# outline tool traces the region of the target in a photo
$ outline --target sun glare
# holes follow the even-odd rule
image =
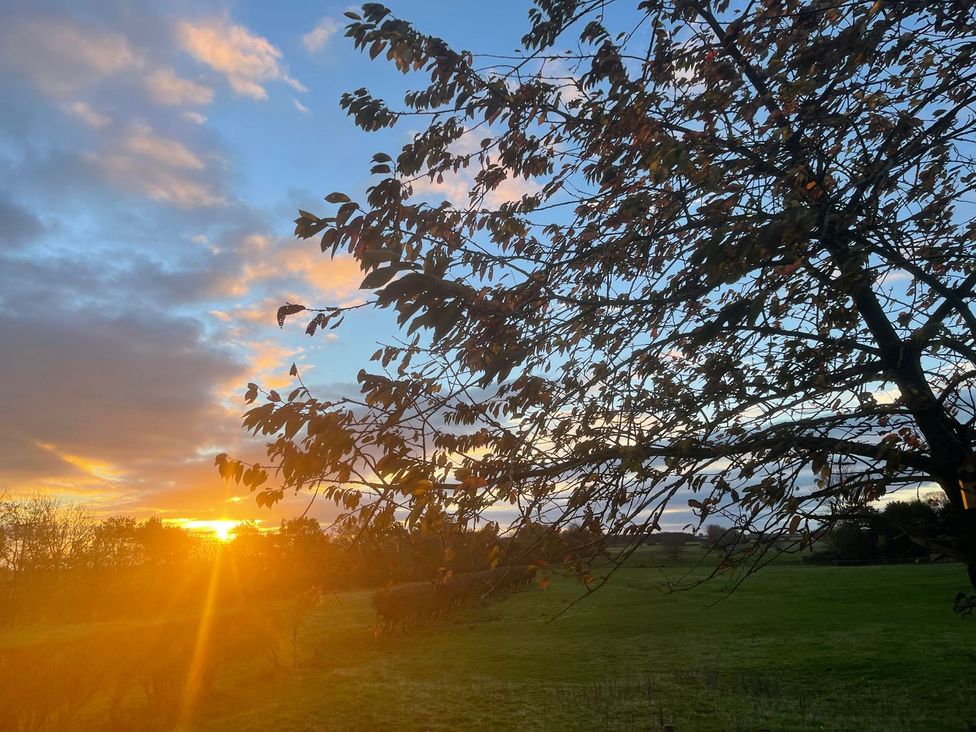
[[[213,520],[183,520],[178,524],[186,529],[191,531],[204,533],[211,532],[216,539],[222,542],[227,542],[231,540],[233,531],[241,522],[236,520],[222,519],[217,519]]]
[[[237,522],[231,521],[219,521],[214,522],[213,529],[215,535],[220,541],[227,542],[230,538],[231,530],[236,527]]]

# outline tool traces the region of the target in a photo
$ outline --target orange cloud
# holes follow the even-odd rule
[[[136,189],[152,199],[187,209],[223,204],[224,199],[218,195],[205,183],[194,180],[164,168],[153,168],[151,164],[134,157],[110,154],[105,156],[88,156],[88,158],[104,171],[110,178],[123,187]]]
[[[125,142],[125,148],[131,152],[172,168],[185,168],[195,170],[202,170],[205,166],[201,159],[180,142],[154,134],[147,126],[136,126]]]
[[[178,36],[183,47],[192,57],[223,75],[235,93],[258,100],[267,99],[267,93],[262,84],[272,81],[282,81],[299,91],[306,91],[305,87],[298,81],[289,77],[280,65],[281,51],[264,38],[256,35],[243,26],[230,24],[226,19],[213,19],[196,23],[182,21],[178,27]]]
[[[329,304],[340,304],[359,292],[359,287],[364,276],[357,261],[351,255],[341,254],[331,258],[306,246],[300,250],[290,253],[285,262],[285,270],[290,275],[303,278],[314,290],[311,295],[329,300]]]
[[[169,68],[161,68],[152,73],[146,80],[147,87],[153,100],[162,105],[177,106],[186,104],[193,105],[207,105],[213,100],[213,90],[208,87],[178,76]]]
[[[212,187],[209,182],[192,174],[205,172],[206,165],[203,159],[179,141],[156,134],[148,126],[136,125],[123,139],[111,141],[115,148],[101,154],[89,154],[87,158],[121,188],[138,191],[153,199],[188,209],[221,204],[225,201]]]
[[[519,201],[523,195],[532,195],[539,192],[542,187],[536,180],[519,178],[507,178],[485,196],[485,201],[489,206],[497,207],[504,203]]]
[[[268,302],[276,309],[285,299],[310,305],[326,305],[347,304],[359,293],[359,286],[364,276],[356,260],[349,254],[340,254],[333,258],[320,252],[305,242],[276,241],[264,235],[252,234],[243,238],[238,247],[238,255],[245,263],[241,272],[223,282],[221,295],[241,298],[259,285],[274,280],[287,280],[290,292],[276,293]],[[263,319],[259,311],[248,317],[252,311],[234,311],[234,316],[241,315],[246,320]],[[273,309],[266,312],[273,318]]]

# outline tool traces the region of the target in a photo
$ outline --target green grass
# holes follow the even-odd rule
[[[727,598],[720,581],[687,592],[664,594],[655,589],[662,579],[659,555],[646,553],[634,558],[607,586],[553,620],[581,592],[570,580],[555,579],[547,590],[533,589],[457,615],[434,627],[390,638],[374,638],[368,592],[332,595],[309,621],[300,639],[298,667],[286,652],[286,667],[273,677],[265,660],[236,663],[218,675],[219,696],[199,704],[190,728],[207,730],[506,729],[658,729],[669,724],[676,730],[792,729],[959,730],[976,721],[970,694],[976,683],[976,619],[962,620],[950,611],[954,592],[965,588],[965,572],[957,565],[904,565],[853,567],[810,567],[784,561],[768,567]],[[122,711],[134,730],[148,726],[144,698],[133,692]],[[104,729],[104,704],[97,699],[76,723],[78,729]]]

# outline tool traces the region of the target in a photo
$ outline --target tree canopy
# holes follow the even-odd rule
[[[974,480],[976,318],[970,306],[976,281],[972,212],[976,17],[970,2],[833,0],[536,0],[519,51],[506,57],[456,50],[375,3],[349,14],[346,36],[373,59],[382,55],[409,80],[410,89],[396,105],[358,88],[340,101],[361,130],[422,127],[402,149],[373,156],[374,181],[363,198],[332,192],[322,212],[300,212],[295,234],[318,241],[327,256],[349,251],[362,265],[368,307],[393,309],[402,330],[359,374],[359,398],[318,399],[302,384],[286,398],[250,385],[244,427],[269,438],[267,463],[253,466],[219,455],[218,466],[270,504],[289,490],[316,488],[371,531],[399,521],[424,532],[474,524],[495,507],[508,507],[519,525],[578,526],[599,535],[655,531],[669,507],[691,506],[699,524],[717,519],[751,540],[728,549],[730,562],[744,552],[756,561],[783,536],[801,546],[897,487],[937,483],[956,510],[954,536],[936,549],[966,563],[976,584],[976,513],[964,488]],[[348,309],[324,303],[288,303],[277,317],[308,316],[308,335],[341,323]],[[455,190],[465,184],[468,192],[441,203],[430,191]]]

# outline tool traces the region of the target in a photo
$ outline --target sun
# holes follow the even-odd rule
[[[237,526],[239,522],[227,520],[216,520],[211,522],[213,531],[217,539],[222,542],[228,542],[231,538],[231,533]]]
[[[186,529],[195,532],[208,532],[213,534],[214,538],[223,543],[229,542],[233,537],[233,531],[239,526],[241,522],[237,520],[223,519],[201,520],[191,520],[185,519],[179,521],[179,525]]]

